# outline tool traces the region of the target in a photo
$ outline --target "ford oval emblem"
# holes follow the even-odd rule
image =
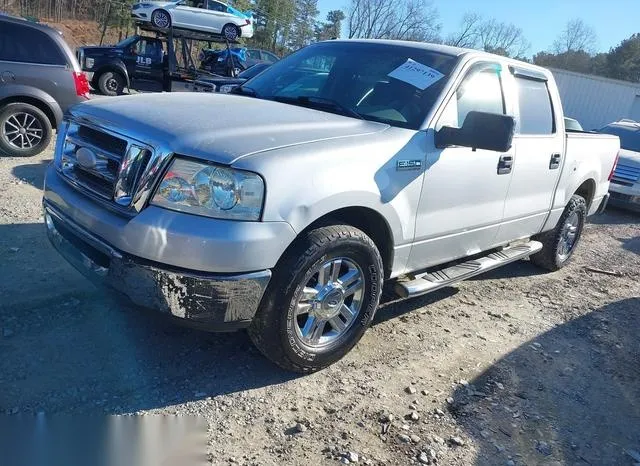
[[[97,157],[95,153],[91,150],[84,147],[80,147],[76,152],[76,159],[78,164],[82,167],[86,169],[94,169],[97,164]]]

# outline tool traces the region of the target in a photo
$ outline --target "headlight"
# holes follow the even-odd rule
[[[88,68],[93,68],[94,64],[94,59],[92,58],[85,58],[85,67]]]
[[[210,165],[177,158],[172,163],[164,178],[157,189],[151,203],[158,206],[187,213],[217,218],[256,221],[260,219],[264,194],[264,182],[260,176],[253,173],[215,165]]]
[[[224,85],[220,86],[219,91],[221,93],[228,93],[232,91],[238,85],[232,85],[226,84],[228,85]]]

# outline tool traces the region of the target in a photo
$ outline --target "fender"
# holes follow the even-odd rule
[[[12,101],[20,101],[22,96],[31,99],[35,99],[48,109],[53,116],[52,127],[57,128],[63,117],[63,112],[60,106],[54,98],[46,92],[38,88],[20,84],[4,84],[0,86],[0,107],[5,99]]]
[[[126,83],[126,87],[130,87],[130,80],[128,71],[122,60],[118,59],[112,59],[102,64],[93,72],[94,80],[103,73],[107,71],[114,71],[122,74],[125,78]]]

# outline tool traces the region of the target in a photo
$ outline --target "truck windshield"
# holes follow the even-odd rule
[[[640,127],[633,127],[629,128],[620,126],[615,126],[611,125],[603,128],[598,132],[618,136],[620,140],[620,145],[622,149],[640,153]]]
[[[389,124],[395,126],[413,129],[419,128],[448,80],[450,73],[457,61],[457,57],[412,46],[359,42],[328,41],[306,47],[279,61],[251,80],[237,92],[265,99],[274,100]]]
[[[122,48],[124,48],[131,45],[137,41],[138,40],[138,36],[132,36],[124,39],[116,44],[115,47]]]

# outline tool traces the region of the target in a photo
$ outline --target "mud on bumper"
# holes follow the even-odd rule
[[[212,331],[228,331],[248,326],[256,312],[271,277],[271,270],[235,275],[214,274],[166,268],[118,251],[94,235],[81,228],[50,205],[44,203],[44,214],[47,234],[54,247],[77,269],[95,284],[109,287],[138,305],[181,319],[184,324]]]

